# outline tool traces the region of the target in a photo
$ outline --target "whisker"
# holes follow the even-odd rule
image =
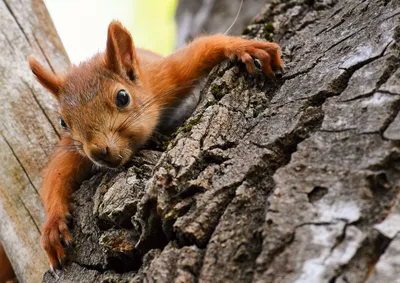
[[[148,108],[154,104],[154,103],[163,98],[173,93],[186,88],[191,87],[194,85],[192,84],[198,80],[191,80],[185,84],[170,91],[162,95],[150,97],[142,106],[142,108],[140,112],[134,113],[135,115],[134,117],[138,116]]]
[[[136,116],[130,117],[132,116],[128,116],[117,128],[114,133],[118,131],[120,129],[125,126],[126,121],[130,119],[130,118],[134,118]],[[140,111],[137,112],[139,112],[144,109],[143,108],[143,107],[147,107],[145,106],[150,103],[154,98],[155,97],[150,97],[150,98],[146,100],[142,106],[142,109]],[[134,113],[135,116],[138,113]]]
[[[55,145],[57,146],[54,146],[54,148],[81,148],[81,146],[75,145],[71,145],[59,146]]]
[[[162,95],[150,97],[144,104],[141,109],[132,116],[128,116],[119,126],[115,131],[115,132],[124,127],[129,119],[136,119],[140,116],[150,107],[163,98],[175,92],[182,90],[186,88],[193,87],[194,83],[199,80],[197,78],[196,80],[192,80],[188,82],[183,85],[176,88]]]
[[[155,113],[159,113],[160,110],[158,109],[155,110],[146,112],[139,116],[138,119],[132,119],[129,121],[127,122],[130,122],[125,124],[129,126],[129,127],[133,127],[140,123],[142,123],[150,119],[150,115]],[[168,115],[171,117],[173,117],[173,115]],[[167,109],[169,108],[165,108],[162,110]],[[149,119],[144,119],[144,118],[148,118]]]
[[[120,112],[119,109],[112,125],[110,129],[111,129],[111,133],[113,128],[114,128],[115,124],[115,123]],[[114,136],[115,132],[114,132],[112,136]]]
[[[67,138],[78,143],[83,144],[81,141],[75,139],[71,136],[70,135],[65,137]]]
[[[161,111],[163,111],[168,109],[172,109],[174,108],[170,106],[168,107],[163,107],[160,109],[155,109],[151,111],[148,111],[139,116],[138,119],[132,119],[125,124],[130,126],[128,127],[134,127],[139,124],[141,123],[145,123],[150,117],[148,116],[154,113],[158,113]],[[173,118],[176,116],[172,114],[165,115],[164,113],[163,116],[164,118],[168,117]],[[170,105],[166,103],[165,103],[162,105]]]
[[[79,149],[73,148],[60,148],[60,150],[67,152],[79,152]]]
[[[237,21],[239,16],[242,9],[243,4],[243,0],[241,0],[240,4],[239,9],[234,20],[227,30],[223,33],[223,35],[227,35]]]

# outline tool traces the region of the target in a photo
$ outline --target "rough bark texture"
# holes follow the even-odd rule
[[[41,172],[58,137],[56,127],[57,116],[55,100],[36,82],[29,68],[27,60],[27,55],[33,55],[49,68],[56,70],[65,69],[68,65],[68,59],[43,2],[39,0],[1,0],[0,6],[0,157],[0,240],[3,244],[18,277],[21,282],[39,282],[48,266],[46,257],[40,246],[40,234],[39,230],[44,220],[44,214],[39,197],[39,191],[41,179]]]
[[[281,1],[270,1],[245,31],[249,37],[272,38],[281,44],[287,72],[283,79],[275,81],[260,74],[248,75],[239,63],[226,62],[212,71],[204,88],[201,101],[196,111],[170,142],[164,153],[154,150],[142,151],[129,169],[116,173],[99,174],[85,183],[74,195],[74,236],[76,245],[71,252],[71,263],[59,275],[59,282],[315,282],[398,282],[400,239],[400,205],[399,201],[400,161],[399,141],[400,137],[400,2],[393,0],[359,0]],[[43,282],[55,282],[53,275],[46,272]]]

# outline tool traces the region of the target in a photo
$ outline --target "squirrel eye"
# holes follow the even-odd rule
[[[59,120],[60,124],[62,127],[63,128],[66,130],[68,130],[68,127],[64,120],[60,117]]]
[[[119,90],[116,96],[116,104],[117,108],[121,109],[129,104],[130,100],[129,94],[124,90]]]

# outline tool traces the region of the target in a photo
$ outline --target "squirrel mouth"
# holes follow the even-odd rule
[[[124,164],[121,159],[113,161],[98,160],[90,158],[95,164],[101,167],[105,167],[111,169],[116,169],[120,167]]]
[[[105,167],[111,169],[116,169],[122,166],[126,162],[126,158],[120,154],[116,155],[117,156],[111,155],[100,155],[92,154],[92,151],[90,154],[86,154],[93,163],[101,167]]]
[[[110,142],[106,143],[93,142],[84,147],[84,152],[92,162],[100,167],[105,167],[111,169],[116,169],[123,166],[130,158],[132,151],[128,150],[124,147],[114,145]]]

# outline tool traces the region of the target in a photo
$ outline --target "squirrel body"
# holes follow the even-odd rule
[[[114,21],[109,24],[106,50],[78,66],[74,66],[63,76],[55,74],[47,70],[32,57],[28,58],[30,66],[38,81],[56,97],[60,106],[60,122],[64,129],[61,138],[50,159],[44,173],[41,194],[46,214],[46,222],[42,230],[42,245],[47,254],[51,267],[55,268],[60,267],[66,256],[60,237],[68,245],[72,241],[66,222],[69,215],[68,205],[71,193],[90,175],[93,164],[101,167],[116,168],[124,165],[150,136],[159,124],[163,111],[186,98],[191,92],[197,80],[205,76],[211,69],[222,61],[236,56],[244,63],[249,72],[255,72],[253,57],[261,61],[263,73],[273,75],[275,70],[283,71],[279,46],[275,43],[252,40],[222,35],[215,35],[199,37],[189,44],[168,56],[164,57],[147,50],[136,49],[130,34],[119,22]]]
[[[3,246],[1,242],[0,243],[0,264],[1,262],[0,269],[0,283],[12,283],[17,282],[16,276],[9,260],[6,254]]]

